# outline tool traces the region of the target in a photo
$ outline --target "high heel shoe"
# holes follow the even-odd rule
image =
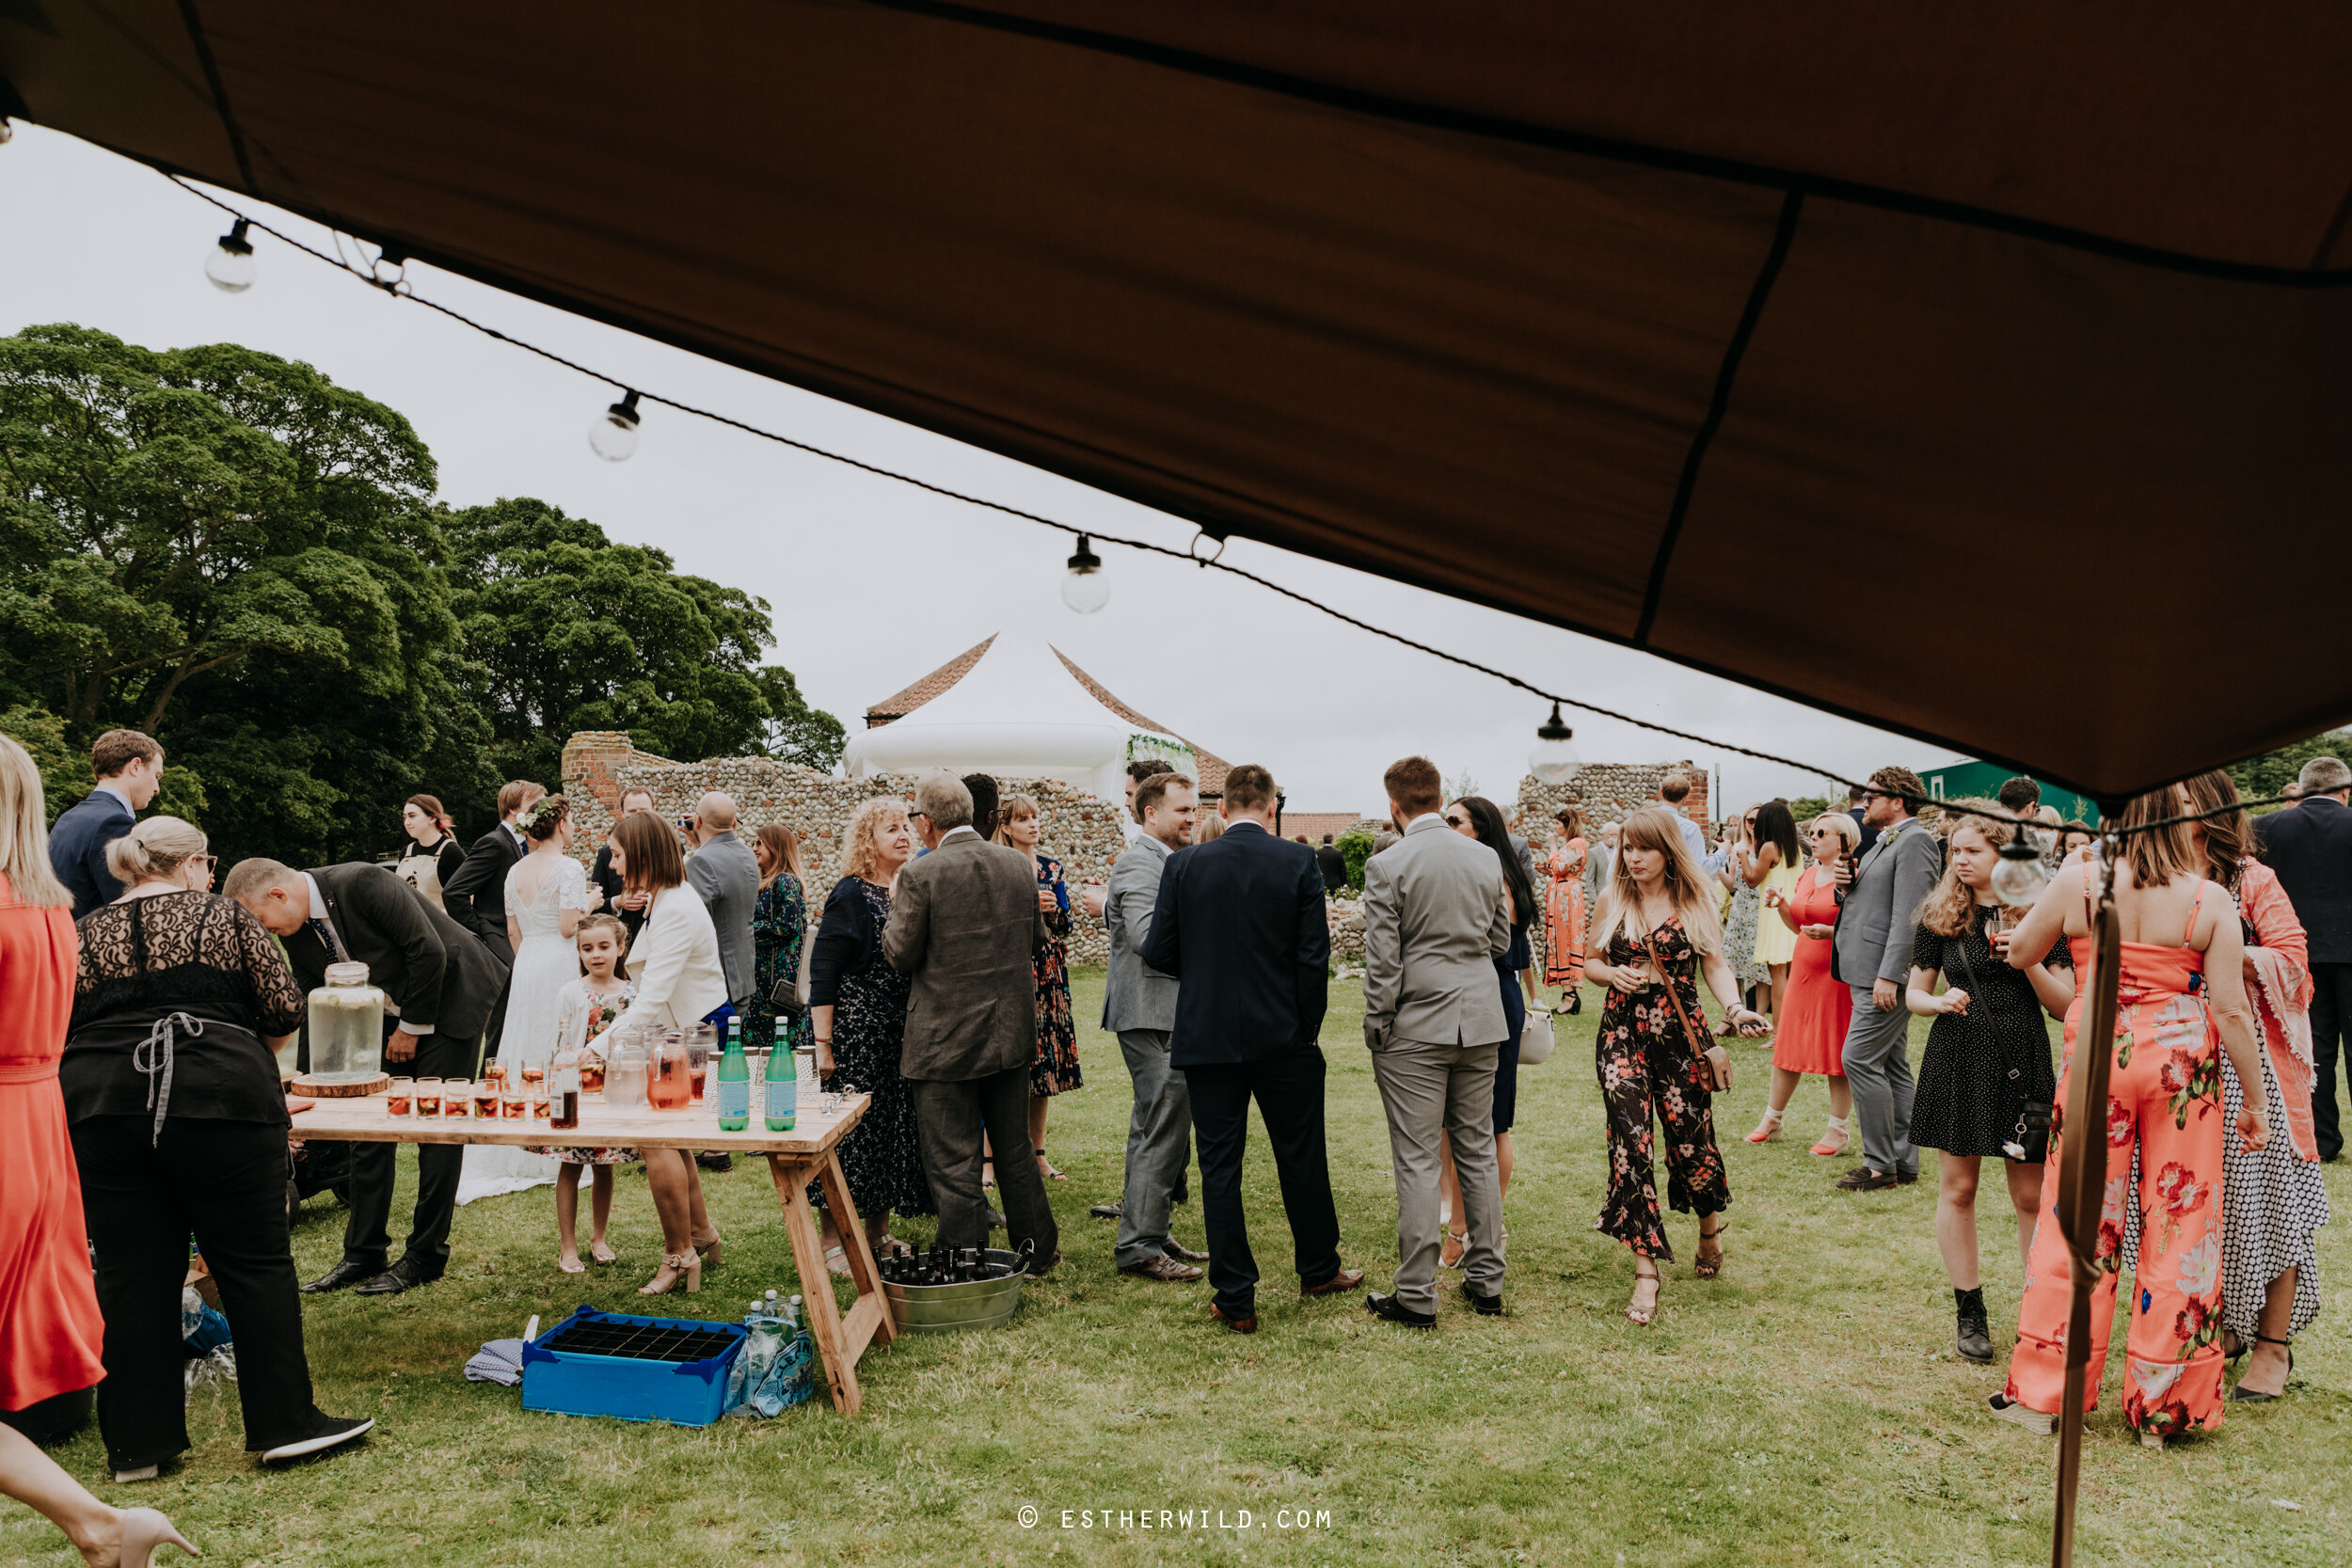
[[[699,1254],[704,1266],[714,1272],[721,1266],[723,1243],[723,1238],[715,1232],[707,1238],[691,1238],[691,1245]]]
[[[1714,1230],[1701,1233],[1699,1249],[1694,1256],[1693,1274],[1697,1279],[1712,1280],[1720,1275],[1724,1259],[1724,1255],[1720,1239],[1728,1226],[1720,1223]],[[1715,1250],[1710,1254],[1707,1249],[1711,1243]]]
[[[1440,1265],[1446,1268],[1460,1268],[1467,1250],[1467,1233],[1455,1233],[1447,1227],[1441,1245]],[[1450,1258],[1445,1255],[1450,1250],[1452,1254]]]
[[[1833,1157],[1846,1152],[1850,1142],[1848,1118],[1832,1117],[1827,1119],[1823,1136],[1808,1150],[1813,1156]]]
[[[685,1283],[685,1293],[699,1293],[703,1262],[698,1253],[691,1249],[682,1254],[664,1254],[662,1268],[652,1280],[639,1289],[639,1294],[650,1296],[670,1293],[682,1278]],[[665,1273],[671,1276],[665,1284],[660,1277]]]
[[[2285,1390],[2286,1380],[2282,1379],[2280,1390],[2278,1394],[2247,1389],[2242,1382],[2232,1388],[2229,1398],[2233,1402],[2272,1402],[2280,1398]],[[2290,1340],[2258,1334],[2254,1338],[2261,1342],[2288,1346],[2287,1378],[2292,1378],[2296,1366]],[[2250,1346],[2242,1345],[2241,1350],[2249,1350]]]
[[[121,1512],[120,1531],[116,1568],[151,1568],[154,1554],[164,1544],[174,1544],[192,1557],[202,1555],[176,1528],[167,1517],[155,1509],[135,1508]]]
[[[1647,1326],[1655,1317],[1662,1283],[1661,1275],[1655,1272],[1645,1274],[1637,1272],[1635,1275],[1635,1293],[1626,1311],[1627,1319],[1637,1325]],[[1652,1288],[1647,1306],[1642,1305],[1641,1291],[1645,1285]]]
[[[1780,1140],[1784,1112],[1772,1109],[1768,1106],[1756,1129],[1746,1135],[1746,1141],[1755,1144]]]

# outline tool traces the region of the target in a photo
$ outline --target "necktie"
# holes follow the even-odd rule
[[[332,927],[323,918],[311,917],[306,922],[332,961],[343,961],[344,955],[335,937]]]

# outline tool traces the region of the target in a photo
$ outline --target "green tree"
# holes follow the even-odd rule
[[[164,804],[197,816],[227,852],[311,861],[374,848],[391,835],[417,758],[439,754],[461,768],[470,722],[455,704],[447,673],[456,636],[440,571],[432,457],[404,418],[295,362],[230,344],[155,353],[83,327],[53,325],[0,340],[0,702],[56,713],[77,748],[104,727],[134,727],[156,736],[170,754]]]
[[[445,514],[468,683],[491,729],[491,754],[502,775],[555,781],[563,740],[576,729],[623,730],[643,749],[682,759],[766,752],[828,768],[840,754],[844,732],[837,719],[808,707],[788,671],[757,662],[773,640],[766,600],[675,569],[672,558],[660,549],[612,543],[597,526],[540,500],[517,498]]]
[[[2330,731],[2231,766],[2227,770],[2244,797],[2250,799],[2275,798],[2296,781],[2302,766],[2315,756],[2330,755],[2352,762],[2352,729]],[[2280,808],[2257,808],[2265,812]]]

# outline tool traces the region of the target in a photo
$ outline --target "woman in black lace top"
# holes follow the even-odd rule
[[[326,1418],[312,1402],[286,1212],[288,1105],[279,1087],[275,1050],[300,1027],[307,1004],[278,944],[244,908],[204,891],[212,867],[202,833],[180,818],[151,817],[108,847],[109,867],[131,891],[78,923],[83,956],[60,1077],[97,1265],[96,1289],[106,1327],[97,1414],[118,1480],[144,1480],[187,1448],[179,1302],[192,1233],[215,1279],[235,1340],[246,1448],[272,1462],[321,1450],[358,1436],[373,1424]]]

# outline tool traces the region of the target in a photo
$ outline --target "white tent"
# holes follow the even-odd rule
[[[1114,802],[1123,798],[1125,766],[1132,756],[1162,756],[1188,775],[1197,776],[1190,747],[1175,736],[1138,727],[1102,703],[1077,680],[1041,637],[1013,631],[996,636],[972,668],[943,693],[890,723],[852,735],[845,751],[844,768],[852,780],[880,773],[984,772],[1003,779],[1057,779]]]

